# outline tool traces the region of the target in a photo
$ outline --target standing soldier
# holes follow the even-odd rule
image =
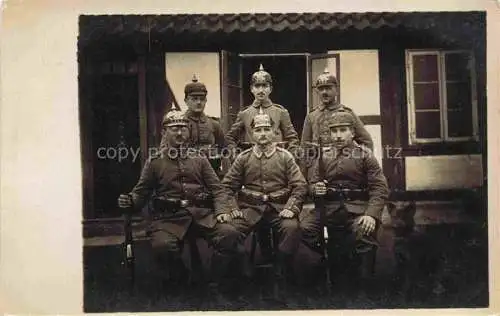
[[[318,238],[322,238],[323,225],[327,225],[331,253],[329,255],[331,267],[331,276],[334,281],[337,276],[350,276],[349,285],[356,280],[368,280],[371,275],[378,246],[377,237],[377,231],[380,225],[382,212],[389,193],[387,183],[379,164],[371,151],[357,144],[353,140],[356,136],[354,128],[357,121],[355,116],[348,112],[343,111],[334,113],[331,118],[329,125],[333,146],[324,152],[322,161],[316,160],[312,167],[309,180],[310,190],[314,195],[325,199],[325,221],[320,223],[320,210],[316,208],[316,214],[312,214],[301,223],[304,239],[310,246],[316,243]],[[346,274],[349,267],[353,267],[353,275]]]
[[[188,120],[189,130],[188,146],[204,151],[208,156],[209,160],[217,173],[221,176],[221,151],[226,147],[226,142],[224,134],[220,124],[215,118],[207,116],[204,112],[207,100],[207,90],[205,84],[198,81],[196,75],[193,75],[192,82],[186,84],[184,91],[185,95],[185,102],[187,106],[186,116]],[[162,139],[162,145],[159,147],[163,147],[166,140]]]
[[[205,157],[201,155],[195,155],[190,150],[191,156],[183,150],[189,136],[188,120],[182,111],[171,111],[165,115],[163,122],[163,129],[162,133],[165,139],[165,147],[157,155],[150,157],[143,168],[139,181],[130,193],[120,195],[118,203],[121,208],[128,208],[132,206],[139,211],[152,196],[152,236],[151,241],[156,260],[161,268],[168,267],[173,281],[180,281],[185,270],[181,257],[181,252],[183,241],[189,230],[196,229],[214,246],[214,257],[212,267],[215,276],[219,277],[228,262],[226,258],[230,256],[238,234],[234,227],[225,222],[231,218],[225,214],[227,198],[219,179]]]
[[[274,130],[274,122],[268,114],[258,114],[250,123],[253,138],[255,145],[239,154],[222,181],[228,195],[235,196],[232,200],[232,223],[242,235],[241,241],[255,228],[256,224],[263,220],[270,224],[279,234],[278,265],[281,269],[277,276],[282,280],[286,271],[292,272],[292,256],[298,247],[301,238],[298,221],[298,216],[302,208],[302,204],[307,191],[307,184],[291,153],[279,147],[273,142]]]
[[[252,142],[252,132],[251,123],[256,114],[267,114],[275,123],[273,129],[272,142],[285,142],[289,151],[295,151],[299,144],[298,134],[294,128],[288,110],[281,105],[272,102],[269,96],[272,91],[272,78],[270,74],[264,70],[261,64],[260,69],[251,76],[251,91],[255,98],[253,103],[244,110],[239,112],[235,122],[230,129],[226,136],[229,148],[234,150],[238,146],[243,147]]]
[[[353,111],[353,110],[344,105],[340,104],[338,97],[338,79],[330,73],[326,67],[324,72],[318,76],[315,85],[316,90],[321,99],[321,104],[317,106],[313,111],[307,114],[304,121],[301,142],[302,147],[305,149],[305,154],[309,154],[313,151],[307,150],[311,144],[319,144],[321,139],[321,143],[325,146],[330,146],[332,142],[330,131],[328,125],[328,121],[333,113],[341,111],[346,111],[353,115],[355,121],[353,127],[355,134],[355,142],[368,148],[373,151],[373,143],[372,138],[365,128],[363,123]],[[302,163],[302,170],[307,177],[308,169],[313,161],[306,155]]]

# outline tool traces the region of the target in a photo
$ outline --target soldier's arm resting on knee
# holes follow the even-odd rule
[[[243,154],[239,154],[241,155],[237,156],[233,164],[232,164],[222,180],[222,185],[225,195],[227,199],[227,210],[236,217],[240,217],[238,216],[241,215],[236,198],[236,194],[241,190],[242,186],[242,182],[244,170],[244,161]]]
[[[364,171],[366,175],[367,179],[367,183],[369,196],[369,199],[365,215],[368,215],[379,221],[381,220],[382,211],[389,196],[389,190],[386,178],[383,173],[382,169],[380,165],[375,157],[371,151],[364,158],[363,165],[365,169]]]

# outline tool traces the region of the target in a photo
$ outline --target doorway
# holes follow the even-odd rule
[[[93,218],[117,217],[122,215],[122,211],[118,209],[116,200],[119,194],[130,191],[136,183],[141,170],[141,159],[133,159],[132,153],[140,149],[140,139],[138,113],[138,79],[136,74],[106,74],[101,76],[95,76],[92,83],[94,94],[91,106],[93,115],[92,130],[92,144],[93,148],[92,163],[94,171],[93,187],[94,205]]]
[[[270,97],[273,102],[281,105],[289,111],[292,123],[300,138],[302,131],[304,120],[308,110],[307,60],[306,55],[262,56],[242,56],[242,104],[244,108],[252,103],[254,98],[250,90],[250,80],[253,73],[257,71],[261,63],[265,70],[271,74],[273,81],[273,89]]]

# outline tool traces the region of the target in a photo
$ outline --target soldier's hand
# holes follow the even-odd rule
[[[314,185],[314,194],[317,196],[322,196],[326,195],[327,191],[327,189],[326,184],[322,181],[318,182]]]
[[[219,214],[216,218],[219,223],[223,223],[231,221],[231,215],[229,214]]]
[[[239,210],[233,210],[230,215],[231,215],[231,218],[234,219],[240,218],[244,218],[244,213]]]
[[[358,227],[361,234],[367,235],[371,234],[375,229],[376,224],[376,220],[372,217],[368,215],[363,215],[356,220],[356,224]]]
[[[130,195],[126,194],[121,194],[118,199],[118,204],[120,208],[128,208],[132,207],[132,201]]]
[[[294,213],[294,212],[288,209],[283,209],[279,214],[280,217],[285,218],[293,218],[295,214]]]

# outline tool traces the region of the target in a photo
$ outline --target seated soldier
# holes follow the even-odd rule
[[[250,233],[261,220],[267,221],[279,234],[278,264],[280,268],[278,277],[282,280],[286,271],[292,272],[292,257],[300,243],[300,233],[298,221],[298,215],[302,208],[303,199],[307,193],[307,184],[291,153],[286,150],[276,146],[273,142],[274,132],[274,121],[266,114],[257,114],[251,124],[253,138],[255,145],[239,154],[223,179],[222,183],[228,194],[235,197],[232,201],[231,223],[242,234],[241,241]]]
[[[305,242],[312,246],[317,242],[323,232],[323,225],[328,226],[329,253],[332,281],[337,282],[336,277],[344,276],[350,277],[349,284],[355,284],[355,280],[364,281],[370,278],[378,245],[377,238],[377,231],[380,225],[382,212],[389,193],[387,183],[378,162],[370,150],[358,145],[353,142],[354,134],[353,125],[357,120],[348,112],[335,112],[332,116],[329,124],[332,138],[333,146],[327,150],[323,149],[323,158],[321,162],[317,159],[314,163],[309,178],[310,190],[314,196],[325,198],[325,222],[320,223],[319,209],[313,214],[301,222]],[[348,268],[352,268],[352,274],[346,274]]]
[[[214,256],[212,264],[213,275],[215,280],[219,278],[229,262],[227,258],[235,248],[237,233],[234,227],[226,223],[231,217],[225,213],[227,197],[224,192],[219,179],[208,161],[204,155],[197,155],[196,152],[183,150],[189,135],[188,122],[183,112],[179,111],[170,111],[163,119],[163,135],[166,145],[161,152],[151,158],[145,163],[139,181],[130,193],[120,195],[118,202],[120,207],[127,208],[132,206],[139,211],[153,195],[152,232],[151,242],[155,257],[160,267],[170,267],[170,274],[174,282],[182,281],[183,274],[185,270],[181,257],[181,252],[184,239],[189,230],[196,229],[214,248]]]

